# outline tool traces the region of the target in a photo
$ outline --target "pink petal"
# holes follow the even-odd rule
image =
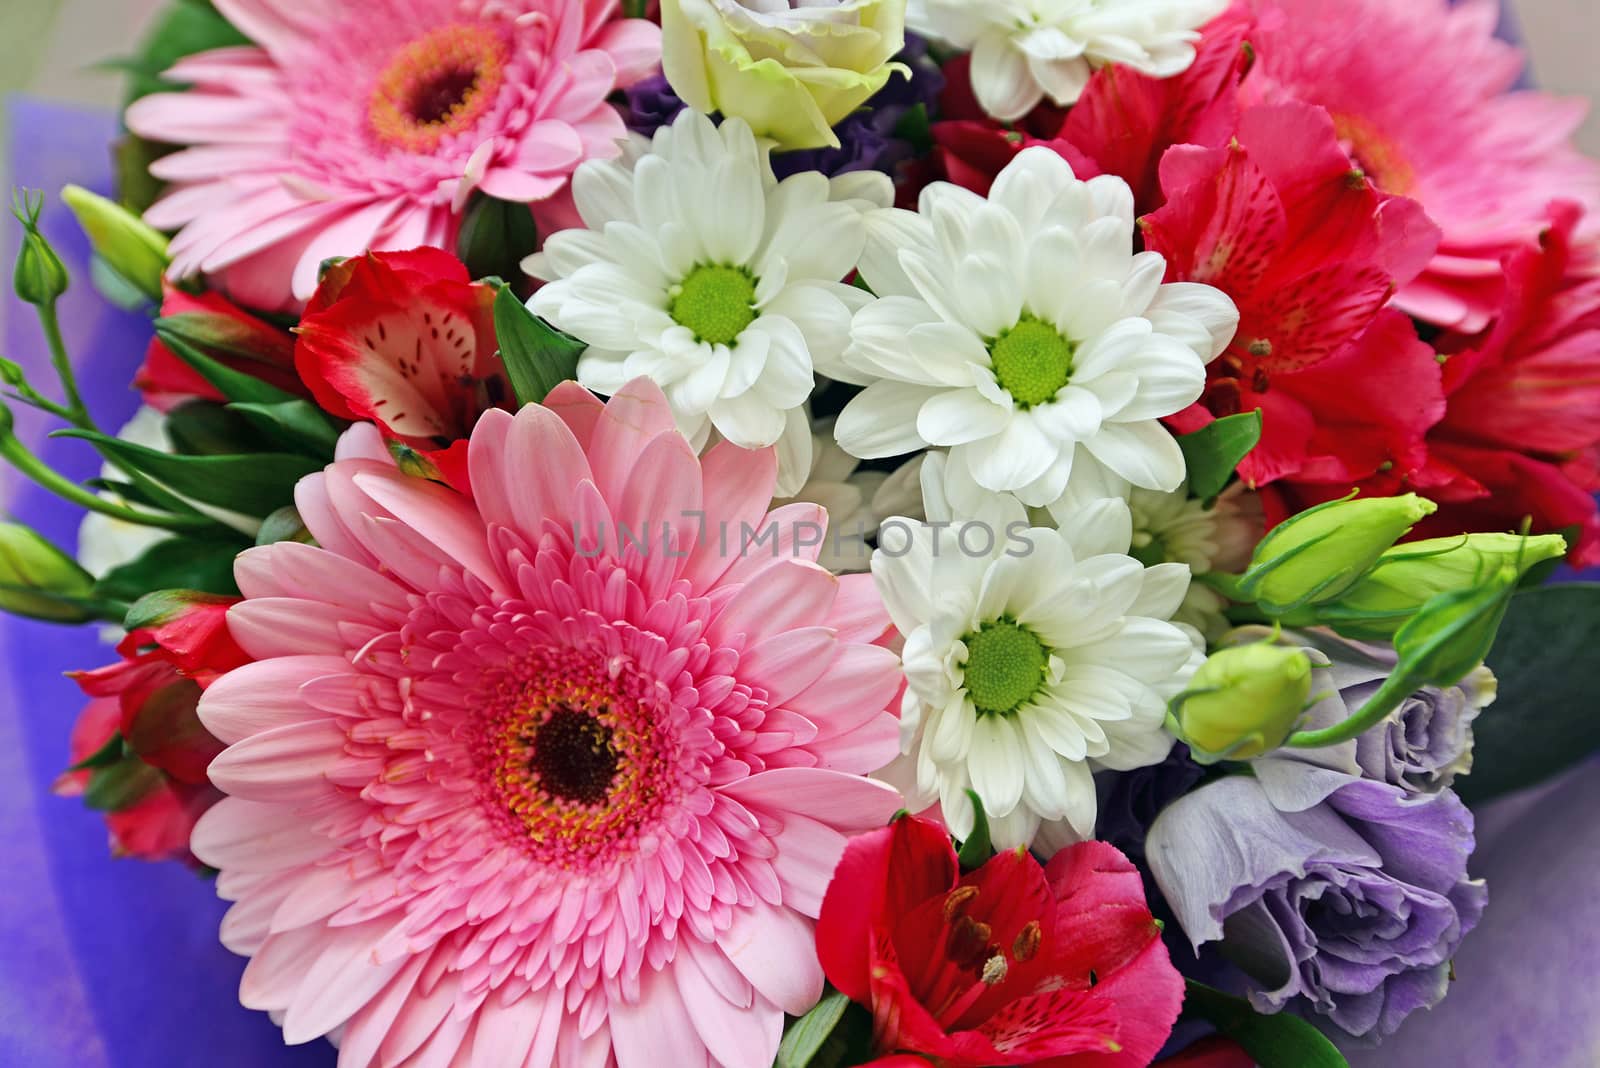
[[[591,477],[589,461],[570,429],[555,413],[541,406],[529,405],[519,411],[507,429],[504,454],[496,460],[487,455],[495,440],[492,435],[480,450],[475,433],[471,455],[474,487],[479,484],[478,469],[498,468],[498,476],[489,473],[488,480],[498,479],[498,491],[491,489],[489,500],[494,502],[495,512],[485,512],[485,518],[520,531],[530,540],[536,542],[547,519],[569,528],[574,514],[572,505],[574,490],[579,483]]]
[[[729,545],[746,549],[744,555],[730,566],[720,580],[725,584],[753,581],[776,561],[793,562],[815,562],[826,540],[828,523],[826,508],[802,501],[776,508],[749,533],[742,527],[728,532]]]
[[[232,607],[228,614],[229,629],[237,642],[248,654],[257,659],[305,654],[316,655],[339,655],[347,651],[347,644],[341,635],[340,627],[345,615],[337,607],[296,598],[272,597],[246,601]]]
[[[815,1005],[821,997],[824,978],[816,952],[813,921],[788,908],[759,904],[753,907],[734,910],[733,923],[716,939],[719,947],[762,996],[790,1015],[802,1015]]]
[[[207,771],[213,783],[226,793],[254,800],[280,802],[305,802],[324,796],[330,788],[326,777],[344,760],[345,734],[325,719],[273,728],[235,743],[214,760]]]
[[[741,449],[725,441],[712,448],[702,459],[703,501],[707,534],[690,559],[683,573],[698,593],[716,584],[736,558],[724,545],[722,535],[725,531],[730,539],[726,544],[736,546],[744,525],[757,527],[770,506],[776,481],[777,463],[775,448],[755,451]]]
[[[723,1065],[770,1065],[775,1057],[783,1033],[783,1014],[776,1006],[764,1000],[751,1007],[740,1007],[730,1003],[699,968],[694,954],[679,952],[670,973],[692,1023],[713,1059]]]
[[[902,684],[898,656],[887,648],[865,645],[841,645],[821,677],[797,696],[783,699],[785,707],[813,721],[819,727],[819,739],[828,739],[855,729],[893,704]]]
[[[558,385],[544,401],[544,406],[557,414],[567,425],[586,452],[591,447],[595,430],[604,411],[604,404],[591,392],[574,381],[569,380]]]
[[[621,19],[609,23],[590,43],[591,47],[607,52],[615,64],[617,86],[624,88],[643,78],[651,75],[659,68],[661,57],[661,31],[658,26],[644,19]]]
[[[628,475],[648,442],[659,434],[676,431],[676,425],[667,401],[658,385],[641,377],[628,383],[606,403],[604,412],[596,427],[594,439],[588,450],[590,466],[597,486],[608,501],[618,500],[627,482]]]
[[[826,672],[831,673],[837,641],[833,629],[826,627],[811,627],[775,635],[749,648],[739,658],[739,678],[743,683],[760,685],[768,691],[768,700],[774,706],[786,703],[791,697],[815,683]],[[889,653],[892,664],[898,666],[898,659]]]
[[[800,813],[847,833],[856,833],[884,826],[901,806],[902,799],[898,792],[885,784],[843,772],[814,768],[781,768],[764,772],[722,787],[721,792],[752,808],[771,812],[780,816],[791,812]]]
[[[321,676],[350,673],[350,665],[343,657],[309,655],[276,657],[244,665],[221,676],[200,696],[199,715],[207,730],[221,741],[230,744],[279,727],[328,718],[298,698],[295,693],[307,682]]]
[[[284,542],[245,550],[235,560],[235,579],[246,598],[298,597],[346,607],[354,618],[366,618],[375,605],[403,614],[410,607],[405,591],[377,572],[348,558],[319,547],[296,542]]]
[[[323,20],[322,14],[330,10],[329,6],[307,6],[300,0],[216,0],[216,8],[231,24],[279,58],[288,58],[307,41],[316,39]]]
[[[842,641],[875,644],[893,632],[893,626],[871,574],[841,575],[839,591],[826,622],[837,630]]]
[[[439,484],[403,475],[396,470],[380,471],[369,468],[354,475],[354,483],[376,502],[462,567],[494,588],[500,582],[498,570],[490,554],[482,521],[471,503],[463,496]]]
[[[431,958],[425,952],[409,958],[404,967],[383,990],[353,1015],[341,1038],[340,1057],[353,1065],[375,1064],[379,1047],[388,1035],[396,1019],[408,1006],[419,977]]]
[[[708,634],[716,643],[731,644],[742,634],[744,645],[751,646],[770,636],[786,631],[822,624],[839,588],[837,578],[816,564],[803,561],[779,559],[760,572],[760,581],[747,582],[732,596],[709,628]]]
[[[649,1068],[652,1064],[688,1068],[708,1068],[709,1062],[705,1045],[694,1027],[670,971],[657,971],[646,968],[640,978],[640,990],[637,1003],[629,1004],[620,997],[611,997],[607,1015],[613,1048],[618,1068]]]
[[[609,501],[614,520],[634,531],[645,531],[656,553],[664,552],[665,530],[674,531],[673,552],[683,553],[693,544],[699,532],[699,519],[702,508],[700,463],[687,439],[674,430],[652,438],[637,456],[620,494]]]
[[[392,924],[387,920],[376,920],[356,927],[319,929],[322,951],[300,980],[282,1024],[285,1043],[293,1045],[310,1041],[332,1031],[375,996],[401,971],[406,961],[404,957],[381,964],[373,960],[372,948]]]
[[[330,853],[335,847],[334,843],[313,831],[307,821],[290,806],[229,797],[221,800],[197,820],[191,840],[191,849],[199,859],[215,868],[233,873],[267,872],[297,868],[311,864]]]

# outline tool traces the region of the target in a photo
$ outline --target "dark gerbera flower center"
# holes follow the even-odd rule
[[[617,773],[619,758],[613,743],[614,729],[585,712],[567,708],[557,708],[539,725],[534,734],[529,768],[537,777],[537,784],[549,795],[586,805],[597,805],[605,802]]]
[[[399,49],[377,80],[369,104],[370,127],[378,140],[390,146],[420,153],[435,150],[443,139],[470,129],[490,106],[504,83],[507,48],[501,37],[491,28],[479,25],[459,24],[438,28]]]

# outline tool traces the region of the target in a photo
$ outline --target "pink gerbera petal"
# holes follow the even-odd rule
[[[293,0],[223,0],[220,11],[261,47],[226,48],[185,59],[169,76],[190,89],[146,97],[128,109],[128,127],[150,139],[188,147],[157,168],[175,187],[151,212],[152,224],[186,229],[174,250],[195,246],[198,251],[177,257],[181,272],[212,274],[236,292],[268,307],[290,307],[311,297],[321,261],[378,247],[453,244],[466,194],[475,188],[502,199],[531,203],[558,195],[583,159],[614,155],[626,129],[607,97],[659,63],[659,28],[643,20],[617,20],[615,0],[395,0],[306,4]],[[267,179],[256,198],[239,196],[240,178]],[[293,250],[291,271],[269,253],[281,246]]]
[[[260,660],[215,682],[199,714],[229,745],[212,767],[218,786],[236,795],[216,807],[195,833],[196,853],[222,870],[218,888],[233,900],[227,942],[253,957],[242,991],[249,1006],[281,1012],[290,1042],[342,1029],[341,1064],[615,1064],[617,1068],[771,1062],[786,1014],[807,1010],[822,988],[812,929],[830,876],[852,835],[882,825],[901,802],[895,790],[865,778],[896,754],[897,658],[877,645],[885,622],[863,593],[802,558],[731,568],[741,557],[769,552],[666,513],[712,507],[746,517],[745,501],[770,501],[776,468],[769,453],[724,451],[703,467],[675,430],[659,389],[640,381],[602,407],[560,389],[558,413],[539,406],[485,415],[471,438],[472,499],[367,457],[372,439],[303,484],[298,498],[321,547],[286,542],[251,550],[238,566],[246,598],[229,616],[238,640]],[[673,532],[639,545],[602,528],[615,518]]]

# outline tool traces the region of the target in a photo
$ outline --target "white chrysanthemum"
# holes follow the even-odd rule
[[[1102,480],[1074,485],[1073,492],[1051,506],[1049,512],[1059,522],[1067,522],[1097,498],[1114,497],[1126,500],[1132,515],[1132,540],[1129,554],[1149,566],[1172,562],[1185,564],[1196,577],[1215,571],[1242,571],[1265,529],[1260,499],[1238,482],[1211,502],[1190,497],[1186,483],[1171,493],[1141,489],[1108,473]],[[1211,641],[1219,637],[1232,626],[1223,614],[1228,601],[1202,582],[1193,582],[1173,620],[1196,629]]]
[[[990,115],[1005,122],[1021,118],[1047,97],[1062,107],[1077,102],[1095,69],[1115,62],[1161,79],[1181,73],[1193,63],[1199,28],[1226,9],[1228,0],[910,0],[906,17],[910,29],[972,52],[971,79],[977,100]]]
[[[966,497],[943,456],[930,455],[922,473],[930,525],[886,521],[871,568],[889,612],[904,639],[903,664],[909,684],[902,703],[902,759],[884,774],[905,792],[912,809],[938,802],[949,827],[959,837],[971,832],[974,819],[968,788],[981,799],[997,846],[1008,848],[1030,844],[1043,823],[1063,823],[1054,839],[1092,837],[1096,815],[1094,769],[1128,770],[1161,761],[1173,742],[1164,728],[1167,704],[1204,659],[1195,634],[1169,621],[1190,584],[1187,566],[1171,563],[1148,568],[1125,553],[1131,538],[1131,517],[1125,501],[1109,498],[1084,509],[1058,530],[1029,525],[1022,505],[1010,496]]]
[[[586,228],[554,233],[523,267],[547,283],[530,300],[532,310],[589,345],[577,366],[580,383],[603,394],[613,394],[632,378],[649,377],[664,389],[681,429],[699,446],[713,429],[740,447],[765,448],[788,436],[779,490],[793,494],[802,485],[810,465],[809,427],[802,407],[814,385],[814,361],[835,360],[847,342],[850,314],[868,298],[842,281],[856,267],[864,242],[863,214],[892,202],[892,185],[882,173],[854,174],[831,179],[811,171],[777,182],[763,148],[742,120],[727,120],[718,129],[703,115],[686,111],[672,125],[657,132],[648,152],[630,151],[620,160],[588,162],[573,177],[573,196]]]
[[[914,458],[892,472],[860,470],[860,461],[841,450],[833,437],[833,419],[815,421],[812,436],[812,462],[809,476],[800,491],[791,497],[774,500],[774,508],[799,502],[823,505],[829,516],[829,530],[817,562],[836,574],[864,572],[868,569],[872,549],[870,542],[877,534],[882,521],[892,515],[905,515],[921,507],[921,492],[918,480],[923,458]]]
[[[838,443],[855,456],[874,459],[941,445],[989,491],[1015,493],[1029,506],[1046,506],[1063,496],[1075,468],[1104,466],[1137,486],[1172,491],[1186,476],[1181,449],[1159,420],[1196,402],[1203,390],[1206,363],[1221,353],[1237,328],[1238,313],[1230,298],[1212,287],[1192,283],[1162,284],[1166,265],[1159,253],[1133,253],[1134,205],[1125,181],[1108,176],[1080,182],[1063,159],[1044,147],[1025,150],[998,176],[988,200],[946,182],[926,187],[917,213],[889,208],[869,214],[861,273],[879,299],[856,313],[841,366],[818,366],[823,373],[868,387],[840,413]]]

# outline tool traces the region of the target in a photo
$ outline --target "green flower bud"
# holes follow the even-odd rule
[[[118,204],[75,185],[70,185],[62,190],[62,197],[87,235],[96,254],[124,279],[153,301],[161,300],[163,275],[170,262],[167,238]]]
[[[70,279],[65,266],[48,241],[37,228],[43,199],[32,199],[26,194],[18,194],[13,211],[24,230],[14,271],[14,289],[20,300],[36,306],[53,305],[69,287]]]
[[[1209,763],[1221,759],[1250,760],[1277,749],[1289,737],[1310,701],[1313,668],[1305,650],[1268,641],[1223,649],[1211,655],[1194,676],[1187,689],[1170,703],[1180,734],[1198,760]]]
[[[28,527],[14,523],[0,523],[0,609],[15,615],[61,623],[81,623],[96,617],[83,603],[93,596],[94,578],[73,560]]]
[[[1435,504],[1412,494],[1398,497],[1351,499],[1330,502],[1309,510],[1277,526],[1258,546],[1250,566],[1239,583],[1239,591],[1271,615],[1282,616],[1304,607],[1332,602],[1363,579],[1375,566],[1385,552],[1423,518],[1437,510]]]
[[[1517,567],[1508,562],[1484,583],[1475,587],[1441,594],[1432,599],[1395,635],[1394,646],[1400,661],[1393,675],[1404,677],[1416,685],[1453,686],[1482,664],[1488,656],[1521,577]]]
[[[1359,640],[1390,640],[1428,601],[1441,594],[1478,587],[1496,575],[1505,566],[1515,567],[1519,581],[1534,565],[1564,556],[1568,547],[1560,535],[1529,537],[1506,534],[1482,533],[1411,543],[1393,548],[1384,554],[1375,570],[1332,604],[1315,610],[1315,620]]]

